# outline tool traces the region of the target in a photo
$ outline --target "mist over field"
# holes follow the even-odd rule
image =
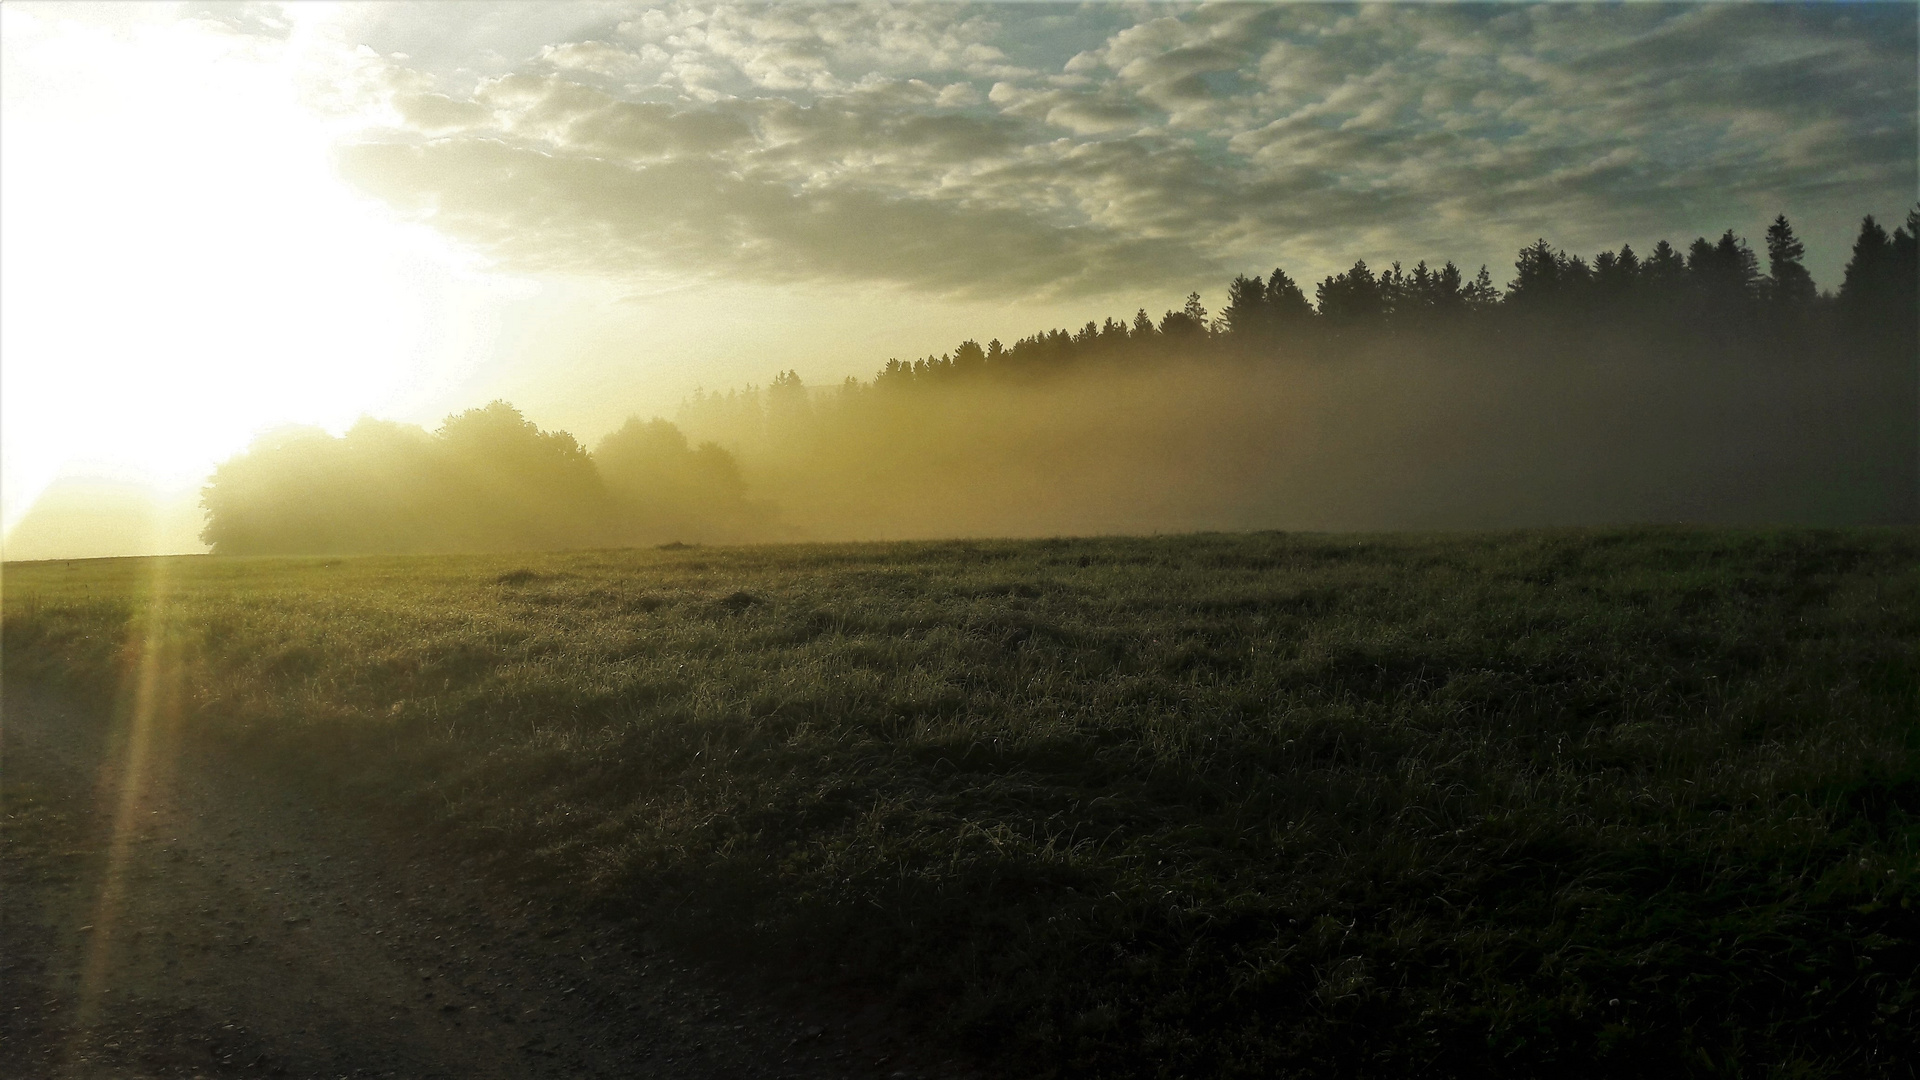
[[[8,559],[200,549],[175,500],[108,494],[130,476],[169,494],[217,482],[219,550],[434,550],[766,539],[1240,527],[1418,527],[1645,521],[1841,523],[1906,519],[1912,497],[1892,490],[1904,376],[1873,374],[1861,328],[1913,321],[1870,309],[1916,190],[1916,63],[1920,26],[1910,5],[1031,5],[471,4],[457,23],[438,5],[7,5],[0,348],[0,519]],[[952,358],[1039,330],[1044,346],[910,406],[851,405],[846,378],[891,395],[886,357]],[[445,421],[498,400],[591,458],[591,467],[499,446],[437,435]],[[1315,330],[1264,336],[1234,320],[1236,276],[1280,266]],[[1521,327],[1564,278],[1585,314],[1546,331]],[[598,448],[632,416],[675,424],[691,458],[660,428],[603,461]],[[1117,316],[1134,346],[1080,348],[1084,322]],[[751,385],[760,411],[705,407]],[[1195,289],[1205,315],[1161,331]],[[340,522],[293,526],[324,503]],[[267,500],[239,522],[241,487]],[[271,480],[255,450],[294,470]]]
[[[1897,367],[1849,356],[1816,365],[1801,357],[1606,355],[1572,342],[1550,359],[1471,356],[1440,348],[1411,354],[1386,342],[1347,358],[1218,363],[1175,358],[1143,369],[1072,372],[1037,381],[902,393],[829,391],[755,426],[691,408],[682,414],[687,431],[734,451],[751,491],[773,494],[792,537],[831,539],[1176,532],[1217,529],[1361,530],[1495,528],[1640,522],[1856,524],[1911,520],[1914,508],[1913,377]]]
[[[1695,239],[1685,258],[1662,240],[1644,262],[1629,246],[1586,260],[1540,242],[1521,251],[1506,291],[1495,290],[1484,267],[1470,283],[1454,264],[1374,272],[1362,262],[1317,284],[1313,303],[1285,272],[1235,279],[1217,316],[1193,293],[1183,308],[986,344],[968,338],[947,354],[885,364],[872,378],[813,388],[791,369],[762,387],[691,394],[671,420],[633,418],[589,448],[565,431],[547,431],[503,400],[450,416],[435,430],[365,418],[339,437],[317,429],[282,429],[220,466],[205,488],[206,540],[220,554],[422,552],[611,547],[637,544],[1194,532],[1208,530],[1438,530],[1663,523],[1835,526],[1913,522],[1920,514],[1920,380],[1914,359],[1917,211],[1891,233],[1867,217],[1838,297],[1817,295],[1784,215],[1767,230],[1768,273],[1742,238]]]
[[[7,531],[0,552],[9,561],[111,557],[145,554],[181,554],[202,552],[207,548],[200,536],[206,522],[198,488],[159,490],[153,485],[135,479],[79,476],[57,478],[34,502],[25,515]]]
[[[981,345],[970,338],[945,355],[888,363],[873,378],[814,388],[790,370],[764,386],[690,395],[671,419],[634,417],[590,446],[499,401],[450,416],[436,429],[364,418],[339,437],[315,428],[280,428],[221,465],[203,489],[204,540],[220,553],[430,552],[608,547],[637,544],[1164,533],[1212,530],[1433,530],[1660,523],[1832,526],[1913,522],[1920,514],[1920,389],[1912,331],[1915,215],[1890,235],[1868,218],[1839,298],[1814,295],[1784,217],[1770,231],[1770,273],[1730,230],[1717,245],[1697,239],[1686,263],[1664,242],[1643,268],[1630,247],[1587,261],[1539,244],[1522,251],[1505,294],[1454,269],[1372,272],[1362,263],[1317,285],[1314,305],[1284,273],[1235,280],[1218,317],[1194,294],[1183,309]],[[100,553],[161,543],[162,508],[112,487],[95,497],[73,486],[58,489],[8,539],[14,555]]]

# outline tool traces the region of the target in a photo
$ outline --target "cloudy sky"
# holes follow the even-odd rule
[[[759,382],[790,366],[812,383],[868,374],[887,359],[1145,308],[1157,313],[1196,288],[1216,307],[1231,275],[1282,267],[1308,281],[1352,263],[1453,259],[1506,280],[1515,249],[1539,235],[1577,252],[1736,230],[1754,240],[1780,211],[1800,228],[1817,281],[1832,288],[1861,214],[1899,218],[1916,198],[1916,8],[1912,5],[1177,5],[1163,4],[679,5],[595,4],[6,4],[0,11],[4,77],[0,203],[0,403],[8,522],[56,474],[95,471],[187,484],[259,430],[289,421],[341,427],[362,412],[425,421],[499,395],[591,442],[631,411],[668,413],[689,389]]]

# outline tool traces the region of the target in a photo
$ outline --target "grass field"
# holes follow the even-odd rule
[[[428,820],[502,876],[676,933],[701,949],[907,998],[933,1037],[962,1042],[1028,1076],[1911,1075],[1920,1045],[1920,533],[1653,531],[1430,537],[1266,535],[622,551],[478,557],[133,560],[9,565],[4,582],[5,673],[157,716],[254,762],[305,774],[354,805]]]

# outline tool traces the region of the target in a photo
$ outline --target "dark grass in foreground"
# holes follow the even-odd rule
[[[1117,1075],[1907,1075],[1920,1045],[1920,533],[1635,531],[1430,538],[1258,535],[1069,541],[932,543],[350,560],[140,560],[8,567],[4,611],[7,674],[126,698],[144,656],[176,697],[180,722],[243,753],[320,774],[371,805],[433,814],[454,835],[585,900],[709,943],[902,995],[935,1031],[1033,1071]]]

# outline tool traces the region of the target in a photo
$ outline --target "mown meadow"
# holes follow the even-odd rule
[[[1657,530],[1429,536],[1253,535],[659,549],[454,557],[186,558],[8,565],[4,580],[5,673],[119,709],[157,700],[169,724],[219,752],[307,779],[351,810],[395,815],[439,831],[511,887],[552,891],[777,978],[847,985],[902,1000],[930,1038],[957,1043],[1021,1076],[1909,1076],[1920,1042],[1920,532]]]

